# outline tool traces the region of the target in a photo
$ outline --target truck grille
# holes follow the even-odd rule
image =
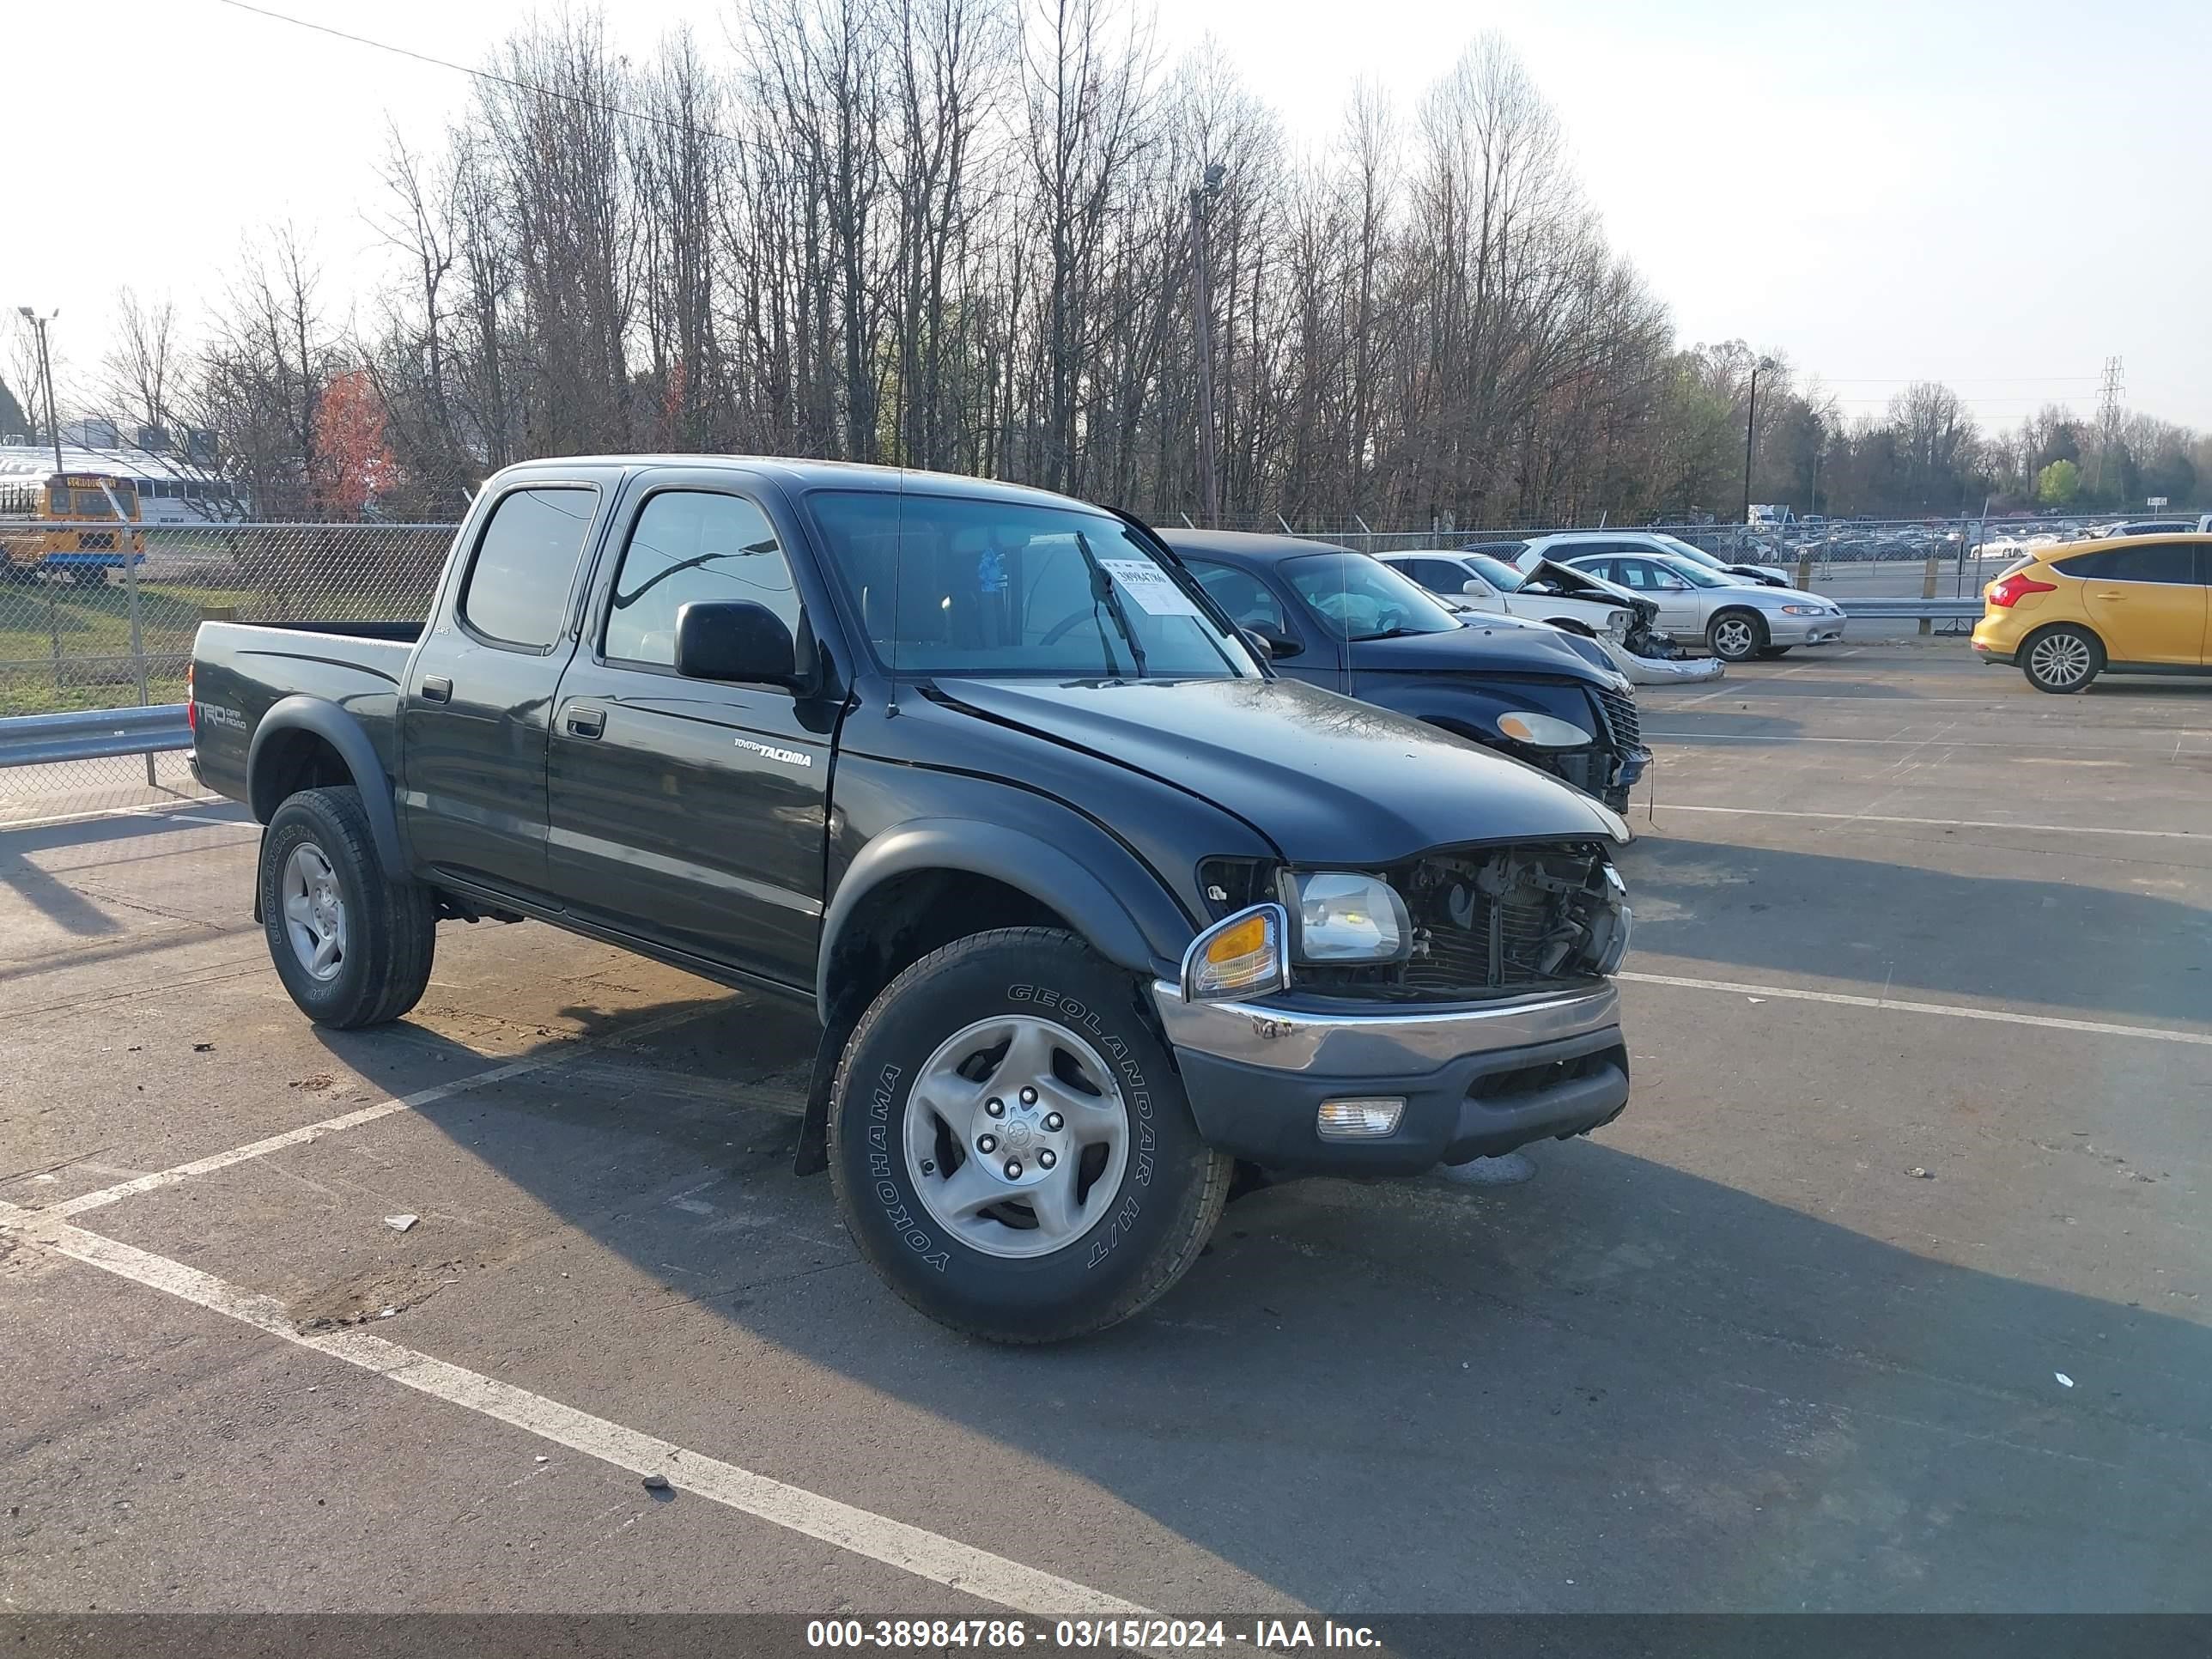
[[[1404,898],[1413,924],[1415,947],[1410,961],[1384,967],[1295,969],[1293,985],[1324,992],[1408,1000],[1465,1000],[1541,991],[1611,970],[1630,921],[1603,845],[1586,842],[1443,849],[1382,872]]]

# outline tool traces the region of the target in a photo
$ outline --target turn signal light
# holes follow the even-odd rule
[[[1182,960],[1182,992],[1187,1000],[1217,1000],[1282,990],[1288,981],[1288,915],[1282,906],[1270,903],[1255,906],[1225,919],[1194,939]]]
[[[1995,583],[1987,590],[1986,598],[1990,605],[2010,609],[2022,597],[2029,593],[2057,591],[2055,585],[2033,580],[2023,574],[2014,574]]]
[[[1317,1113],[1316,1131],[1321,1138],[1329,1139],[1384,1137],[1396,1132],[1406,1104],[1404,1097],[1370,1097],[1328,1100],[1322,1103]]]

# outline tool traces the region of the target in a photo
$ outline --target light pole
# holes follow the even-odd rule
[[[1746,435],[1743,495],[1743,510],[1741,523],[1748,527],[1752,490],[1752,477],[1758,379],[1761,371],[1771,371],[1778,367],[1771,358],[1761,357],[1755,363],[1751,374]]]
[[[1201,185],[1189,191],[1194,259],[1194,313],[1197,364],[1201,508],[1208,527],[1218,527],[1220,513],[1213,392],[1212,322],[1208,228],[1211,204],[1220,194],[1225,178],[1225,166],[1215,162],[1206,168]]]
[[[56,410],[52,373],[47,340],[47,325],[58,315],[58,308],[42,319],[30,306],[18,307],[20,316],[32,326],[36,335],[40,370],[44,384],[47,427],[54,453],[56,472],[64,471]]]

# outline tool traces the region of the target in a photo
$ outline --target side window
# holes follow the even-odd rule
[[[1185,566],[1218,605],[1238,625],[1285,636],[1289,633],[1279,603],[1269,589],[1255,577],[1235,568],[1185,556]]]
[[[496,642],[537,649],[549,647],[560,635],[574,574],[596,507],[598,492],[584,486],[520,489],[501,497],[480,538],[459,601],[459,617],[474,631]]]
[[[1656,585],[1652,577],[1652,567],[1642,561],[1631,559],[1613,559],[1593,562],[1591,567],[1595,574],[1601,574],[1607,579],[1637,592],[1649,591]]]
[[[692,601],[748,601],[764,605],[799,637],[802,605],[775,529],[757,506],[741,497],[705,491],[670,489],[651,496],[635,522],[613,584],[602,641],[603,654],[610,660],[672,667],[678,611]]]
[[[1410,574],[1424,586],[1437,593],[1455,597],[1461,595],[1466,584],[1475,578],[1455,562],[1441,559],[1420,559],[1413,562]]]
[[[2069,576],[2094,580],[2187,585],[2195,582],[2193,549],[2187,544],[2147,542],[2077,556],[2061,562],[2058,568]]]

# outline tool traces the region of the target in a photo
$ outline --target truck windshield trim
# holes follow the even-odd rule
[[[1262,672],[1243,641],[1194,580],[1158,555],[1137,531],[1110,515],[1076,507],[950,495],[831,489],[807,495],[830,576],[842,588],[878,667],[899,676],[1045,677],[1060,680],[1261,678]]]

